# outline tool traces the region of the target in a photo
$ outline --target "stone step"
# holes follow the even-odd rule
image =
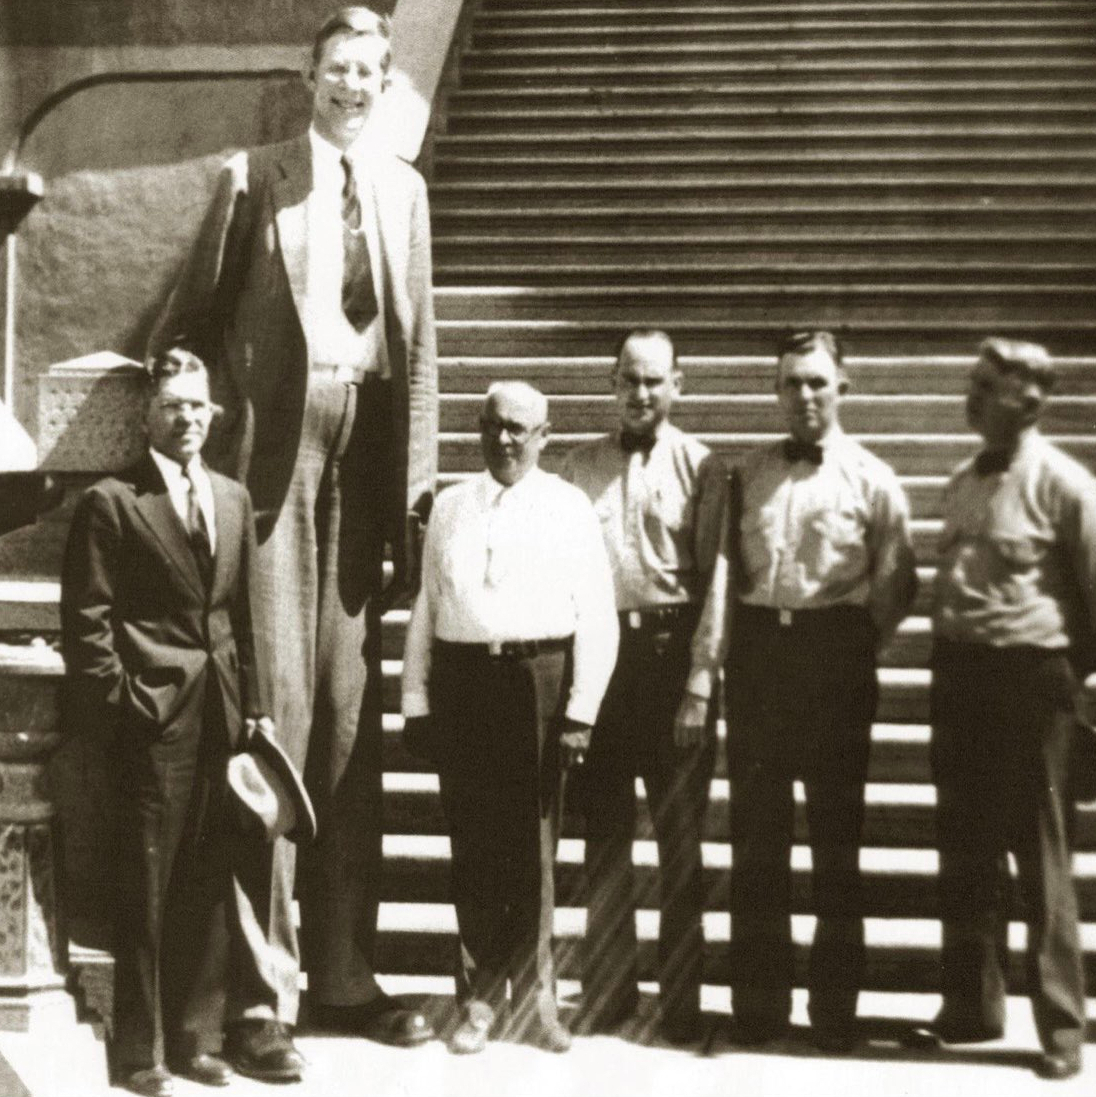
[[[550,396],[606,395],[613,362],[611,355],[570,357],[522,358],[493,357],[443,357],[439,362],[440,384],[444,399],[457,394],[482,395],[491,382],[521,376]],[[899,395],[908,394],[965,395],[975,355],[973,346],[967,354],[950,357],[882,357],[846,356],[846,367],[853,384],[853,395]],[[775,362],[772,354],[756,357],[727,355],[706,357],[679,355],[679,363],[687,378],[686,394],[724,395],[728,393],[771,395],[775,381]],[[1057,380],[1054,397],[1069,395],[1085,396],[1096,393],[1096,357],[1074,358],[1056,358]]]
[[[654,279],[663,270],[667,280],[717,280],[728,270],[736,277],[751,271],[767,271],[775,278],[788,270],[833,267],[889,272],[900,269],[929,271],[944,263],[977,279],[981,271],[1014,269],[1025,262],[1033,273],[1089,266],[1096,251],[1096,232],[1057,233],[950,233],[945,230],[919,233],[867,233],[846,237],[789,233],[764,239],[735,233],[690,237],[665,233],[630,239],[565,232],[565,225],[541,236],[516,231],[510,236],[491,231],[481,236],[470,233],[436,233],[433,240],[435,281],[439,284],[484,282],[489,271],[525,272],[529,281],[566,277],[568,285],[589,276],[591,270],[602,272],[608,285],[628,277]]]
[[[636,50],[667,47],[694,50],[704,47],[745,51],[757,46],[813,51],[861,45],[881,50],[897,38],[904,49],[940,48],[946,50],[976,40],[982,49],[1045,46],[1053,49],[1071,45],[1091,44],[1095,27],[1092,12],[1083,17],[971,18],[942,21],[932,18],[874,20],[868,12],[860,19],[809,18],[753,20],[633,20],[625,12],[612,17],[560,19],[549,25],[512,26],[482,18],[474,24],[471,40],[473,51],[542,51],[549,47],[561,51],[615,48]]]
[[[929,746],[930,730],[927,725],[877,723],[873,728],[868,780],[880,784],[915,784],[930,783]],[[397,712],[384,713],[383,763],[385,772],[422,773],[425,764],[404,750],[402,739],[403,719]],[[725,747],[726,729],[721,720],[717,728],[721,746],[716,750],[714,778],[727,778]],[[386,628],[385,645],[390,644],[393,631]]]
[[[702,293],[708,288],[719,286],[732,289],[743,284],[808,284],[838,286],[870,284],[874,286],[939,284],[973,286],[1096,284],[1096,263],[1090,258],[1073,262],[1025,262],[1019,258],[1009,261],[956,262],[951,256],[916,264],[889,261],[876,256],[852,262],[746,262],[733,258],[722,261],[698,261],[661,249],[661,259],[646,263],[575,261],[568,248],[560,246],[550,260],[523,254],[523,261],[496,260],[475,262],[450,246],[441,258],[436,248],[434,270],[436,288],[564,286],[569,288],[639,286],[654,293],[659,285],[671,285],[679,291]],[[612,257],[613,245],[606,243],[602,250]]]
[[[935,788],[926,783],[869,782],[865,792],[865,820],[862,842],[864,846],[909,849],[935,849]],[[389,772],[384,775],[385,832],[389,835],[441,835],[448,833],[441,805],[437,776],[431,773]],[[729,782],[724,778],[713,778],[703,832],[706,840],[727,842],[729,833]],[[1096,850],[1096,808],[1085,806],[1077,810],[1075,849],[1084,853]],[[795,817],[795,841],[803,845],[809,840],[802,788],[797,785]],[[641,781],[637,785],[637,800],[641,807],[638,818],[636,837],[648,840],[653,838],[643,788]],[[569,809],[564,814],[563,837],[580,838],[583,832],[582,819]]]
[[[926,176],[950,182],[960,174],[972,184],[983,178],[992,183],[1010,169],[1026,177],[1053,178],[1055,174],[1071,181],[1096,166],[1096,147],[1091,136],[1063,138],[1053,146],[1038,138],[1034,143],[973,135],[965,145],[961,134],[940,140],[875,138],[869,132],[850,138],[745,135],[726,140],[718,134],[690,133],[675,134],[651,131],[631,134],[537,134],[511,142],[503,136],[450,138],[439,141],[434,185],[463,181],[588,182],[605,178],[606,173],[626,174],[633,185],[664,178],[671,169],[678,184],[704,188],[724,182],[746,182],[773,171],[789,176],[835,173],[886,177],[896,183],[909,179],[915,184]]]
[[[713,82],[709,87],[696,84],[643,84],[635,80],[615,87],[592,87],[580,81],[549,83],[527,87],[458,87],[447,100],[447,117],[519,110],[575,111],[579,110],[628,111],[649,110],[686,116],[701,110],[733,111],[743,117],[787,111],[790,117],[816,117],[831,111],[866,117],[904,116],[930,112],[935,121],[969,114],[980,117],[1005,112],[1019,120],[1049,112],[1067,118],[1091,110],[1096,100],[1096,90],[1089,81],[1065,78],[1016,80],[1004,73],[974,81],[960,78],[911,78],[903,80],[815,80],[809,85],[786,81],[778,74],[758,74],[749,84]]]
[[[913,434],[900,435],[864,434],[857,436],[858,440],[892,467],[902,477],[941,477],[949,474],[961,460],[968,459],[978,448],[971,435]],[[440,466],[443,474],[461,473],[483,466],[478,435],[443,433],[440,439]],[[698,437],[728,461],[738,460],[756,447],[777,440],[778,434],[725,434],[713,432],[698,432]],[[1096,470],[1096,440],[1090,432],[1083,435],[1061,436],[1054,440],[1064,451]],[[550,438],[545,453],[544,467],[554,471],[561,464],[567,450],[577,442],[595,437],[602,432]]]
[[[841,424],[851,433],[962,433],[967,430],[964,396],[872,396],[853,393],[841,400]],[[692,395],[687,392],[675,404],[674,421],[683,429],[692,432],[715,428],[723,432],[781,432],[785,419],[774,395]],[[566,434],[595,432],[608,429],[617,415],[614,396],[585,394],[574,396],[556,395],[551,398],[550,413],[553,430]],[[1050,402],[1040,423],[1047,434],[1079,434],[1096,429],[1096,396],[1058,397]],[[443,432],[477,432],[483,394],[448,395],[442,400],[440,424]]]
[[[870,990],[938,991],[940,927],[936,920],[915,918],[895,919],[867,918],[865,925],[867,959],[863,989]],[[453,908],[445,904],[383,903],[380,909],[376,967],[380,971],[404,974],[427,974],[451,969],[456,947],[456,923]],[[557,946],[557,974],[563,979],[580,977],[576,944],[585,930],[584,910],[561,906],[555,911],[554,928]],[[704,983],[727,984],[730,975],[728,961],[729,915],[712,911],[704,915],[705,952]],[[643,910],[637,914],[640,979],[653,979],[656,971],[657,912]],[[799,914],[792,916],[792,934],[796,947],[796,984],[803,985],[807,972],[807,949],[814,932],[814,916]],[[1009,926],[1009,989],[1016,994],[1023,988],[1023,953],[1026,941],[1026,928],[1016,921]],[[1096,979],[1096,926],[1088,923],[1081,925],[1087,980]]]
[[[819,82],[848,81],[862,76],[868,87],[874,82],[890,83],[896,80],[920,80],[931,81],[978,77],[993,81],[1006,71],[1011,80],[1019,82],[1042,82],[1050,77],[1070,80],[1091,79],[1096,65],[1090,56],[1059,56],[1038,50],[1008,57],[985,56],[973,51],[958,50],[958,57],[897,55],[844,59],[802,56],[759,60],[713,58],[707,50],[693,57],[663,56],[642,60],[631,57],[566,57],[567,64],[555,63],[551,57],[531,58],[519,51],[501,63],[493,53],[467,56],[462,63],[461,84],[466,89],[519,87],[526,90],[543,85],[621,88],[689,84],[706,89],[716,86],[738,86],[776,77],[783,83],[808,88]]]
[[[552,2],[533,8],[521,0],[484,0],[477,12],[477,21],[505,25],[537,24],[561,21],[572,22],[624,13],[637,22],[665,20],[680,23],[690,19],[722,21],[770,19],[808,19],[813,18],[862,20],[868,9],[872,19],[904,21],[913,18],[931,19],[935,24],[973,19],[1026,19],[1049,23],[1060,18],[1077,18],[1091,15],[1091,5],[1077,0],[972,0],[961,5],[931,0],[878,0],[867,9],[863,3],[846,0],[798,0],[777,4],[772,3],[716,4],[699,0],[578,0],[574,3]]]
[[[725,217],[736,214],[739,206],[782,210],[800,209],[805,205],[846,207],[850,203],[885,215],[888,210],[906,211],[912,202],[916,211],[926,216],[937,208],[950,212],[958,205],[974,201],[1009,208],[1010,215],[1022,217],[1025,207],[1066,203],[1077,204],[1089,215],[1096,213],[1096,185],[1090,175],[1046,172],[1017,175],[998,173],[973,179],[957,169],[921,172],[907,176],[883,170],[847,172],[839,176],[824,174],[796,174],[775,170],[752,173],[749,178],[715,179],[702,183],[663,173],[656,178],[634,179],[628,173],[596,179],[438,182],[432,188],[432,199],[441,206],[474,205],[497,214],[512,214],[515,209],[533,208],[542,216],[549,210],[563,210],[572,215],[576,208],[614,204],[628,213],[650,213],[667,204],[686,203],[708,207]]]
[[[939,916],[936,891],[939,860],[936,850],[862,848],[860,858],[863,877],[863,907],[866,917],[901,918],[935,918]],[[450,847],[448,836],[386,836],[384,843],[385,864],[381,898],[383,902],[448,903]],[[582,908],[587,900],[583,863],[585,843],[580,837],[562,840],[556,854],[556,906]],[[725,912],[728,902],[728,879],[734,851],[724,842],[703,842],[705,910]],[[632,860],[635,867],[635,901],[637,909],[654,913],[659,905],[658,850],[653,839],[633,842]],[[1096,854],[1077,854],[1074,859],[1074,878],[1082,920],[1096,921]],[[811,855],[809,845],[796,845],[792,851],[792,912],[807,915],[811,909]],[[1018,904],[1016,918],[1022,919],[1023,906]]]
[[[436,314],[440,322],[585,324],[610,322],[620,327],[717,324],[732,315],[738,323],[754,321],[801,328],[809,316],[812,326],[827,328],[884,322],[910,322],[926,316],[935,324],[980,323],[1002,330],[1019,324],[1057,322],[1063,326],[1095,323],[1091,306],[1096,284],[1079,282],[1032,284],[905,283],[879,284],[871,279],[857,283],[804,283],[734,284],[704,287],[630,286],[608,287],[437,287],[434,294]]]
[[[698,196],[652,193],[649,204],[625,203],[611,195],[599,200],[595,193],[581,204],[536,204],[538,196],[522,192],[506,196],[510,200],[485,202],[475,191],[448,193],[439,188],[453,184],[434,184],[432,221],[436,235],[468,234],[558,237],[572,236],[621,242],[622,248],[665,237],[685,242],[722,236],[758,242],[799,238],[828,239],[847,247],[869,242],[874,235],[955,232],[960,239],[972,233],[1043,232],[1053,236],[1075,232],[1082,240],[1096,229],[1096,209],[1092,200],[1063,193],[1051,202],[1043,198],[973,193],[944,199],[927,187],[919,194],[895,199],[881,187],[877,196],[791,193],[778,200],[770,193],[760,200],[744,194],[718,203]]]

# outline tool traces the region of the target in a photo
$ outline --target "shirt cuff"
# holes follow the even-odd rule
[[[596,723],[598,705],[591,706],[585,698],[580,697],[569,700],[565,714],[569,719],[592,726]]]
[[[706,668],[694,668],[687,679],[685,692],[701,698],[710,699],[713,693],[714,675],[712,671]]]
[[[430,707],[428,698],[425,692],[417,691],[403,693],[401,709],[404,718],[416,718],[430,715]]]

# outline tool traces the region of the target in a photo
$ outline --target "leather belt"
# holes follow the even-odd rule
[[[573,636],[540,639],[493,641],[482,643],[469,643],[448,641],[439,639],[435,640],[435,645],[440,649],[457,654],[476,655],[493,658],[531,658],[541,654],[568,650],[572,646]]]
[[[621,630],[637,631],[665,630],[688,616],[698,616],[700,607],[694,602],[681,602],[624,611],[618,613]]]

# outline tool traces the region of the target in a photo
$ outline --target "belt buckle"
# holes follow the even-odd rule
[[[503,648],[502,640],[492,640],[487,643],[487,650],[489,655],[495,657],[501,656]]]
[[[627,622],[630,629],[637,630],[642,627],[642,613],[638,610],[632,610],[627,613]]]
[[[792,625],[793,615],[792,609],[780,608],[778,614],[779,625],[782,627],[789,627]]]

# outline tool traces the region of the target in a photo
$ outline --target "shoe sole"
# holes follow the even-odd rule
[[[277,1072],[271,1071],[260,1071],[246,1068],[237,1063],[233,1063],[233,1068],[238,1074],[251,1079],[263,1082],[286,1083],[298,1082],[302,1080],[303,1072],[299,1070]]]

